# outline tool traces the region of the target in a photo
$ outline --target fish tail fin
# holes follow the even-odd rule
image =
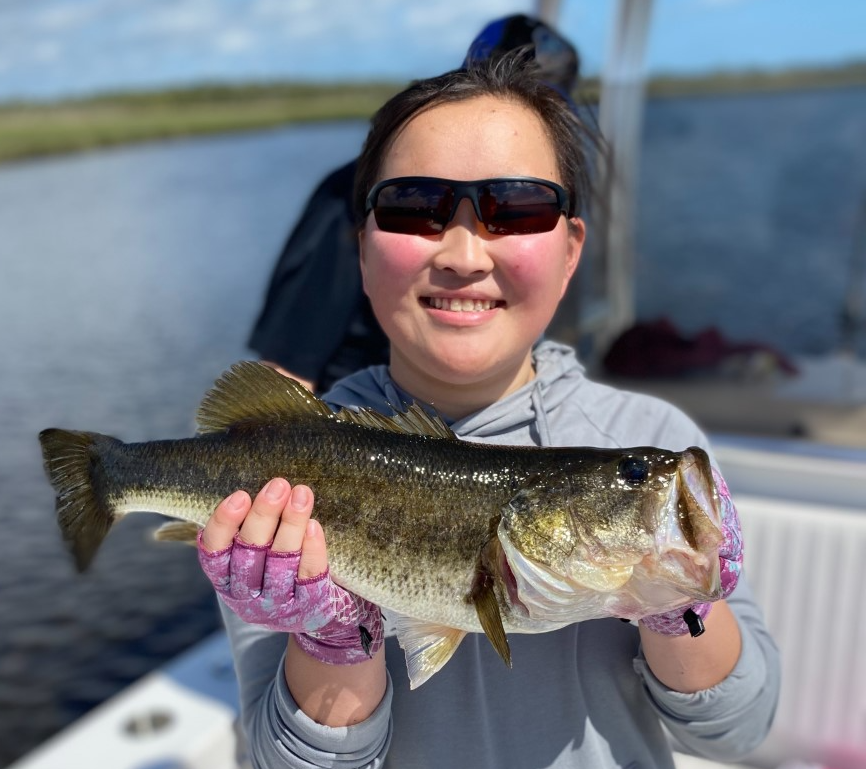
[[[63,538],[68,544],[79,572],[86,570],[100,545],[118,516],[109,503],[104,491],[105,486],[102,453],[108,444],[120,444],[116,439],[93,433],[50,428],[40,432],[39,436],[46,474],[56,493],[56,511]]]

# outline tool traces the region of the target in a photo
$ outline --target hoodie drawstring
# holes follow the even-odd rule
[[[552,441],[550,431],[547,414],[543,406],[540,382],[537,380],[531,391],[531,402],[533,410],[535,414],[539,440],[539,445],[543,447],[548,447],[552,445]]]

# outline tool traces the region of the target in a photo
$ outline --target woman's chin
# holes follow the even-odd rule
[[[479,347],[462,345],[446,354],[442,349],[430,351],[414,366],[416,373],[432,383],[436,382],[450,387],[469,388],[484,386],[494,379],[501,384],[506,380],[513,381],[509,390],[517,389],[533,377],[531,362],[528,357],[524,360],[508,361],[495,353],[496,345],[484,345]]]

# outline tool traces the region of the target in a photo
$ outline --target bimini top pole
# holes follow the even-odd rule
[[[598,224],[603,228],[604,257],[607,263],[607,319],[597,343],[605,348],[615,336],[635,321],[635,258],[634,254],[635,200],[640,158],[640,147],[645,97],[645,52],[652,11],[652,0],[618,0],[605,64],[601,76],[599,126],[608,146],[609,162],[601,162],[601,189],[606,193],[608,212]]]
[[[645,51],[654,0],[615,0],[610,37],[600,80],[598,124],[604,138],[604,150],[597,159],[595,185],[601,200],[589,213],[590,225],[586,251],[578,278],[569,289],[548,331],[553,336],[578,347],[585,363],[592,365],[601,358],[615,337],[635,321],[635,261],[634,250],[635,204],[645,92]],[[560,5],[557,0],[538,0],[535,5],[535,14],[556,28]],[[594,11],[593,4],[587,3],[588,12]],[[569,36],[569,29],[562,29],[563,34]]]
[[[534,15],[536,18],[540,19],[553,27],[557,27],[557,21],[561,4],[559,0],[536,0]]]

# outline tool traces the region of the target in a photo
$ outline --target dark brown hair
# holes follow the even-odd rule
[[[363,227],[365,202],[370,189],[378,181],[382,163],[394,139],[408,122],[417,115],[440,105],[488,96],[511,100],[533,111],[544,125],[555,152],[561,183],[569,194],[577,215],[584,207],[591,190],[589,148],[599,146],[600,141],[595,133],[578,115],[574,104],[539,79],[537,66],[525,49],[518,49],[497,58],[471,63],[466,67],[414,83],[385,103],[372,118],[371,127],[358,160],[353,198],[355,214],[359,227]]]

